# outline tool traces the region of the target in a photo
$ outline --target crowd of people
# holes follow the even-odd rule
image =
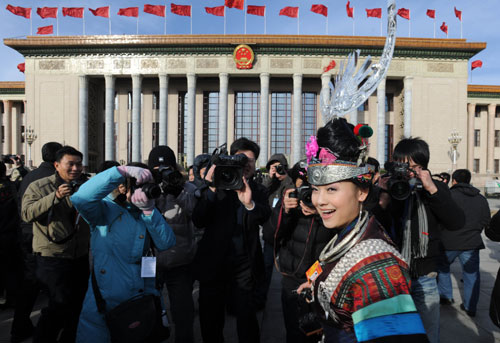
[[[392,160],[384,166],[383,174],[376,159],[368,157],[368,139],[373,132],[366,126],[355,127],[342,118],[335,118],[322,127],[307,145],[306,158],[290,167],[284,154],[275,154],[267,161],[264,179],[255,175],[260,147],[248,138],[237,138],[227,151],[197,156],[186,172],[177,162],[173,151],[167,146],[157,146],[149,153],[147,164],[137,163],[122,165],[114,161],[104,161],[95,177],[84,173],[81,153],[72,147],[53,142],[46,143],[42,149],[43,163],[28,173],[20,159],[12,158],[10,178],[4,163],[0,161],[0,210],[1,260],[0,279],[5,295],[4,308],[15,307],[10,342],[20,342],[33,335],[33,342],[119,342],[108,313],[135,298],[151,295],[158,299],[158,315],[165,319],[166,300],[160,296],[165,288],[170,306],[169,319],[157,324],[166,330],[150,335],[141,341],[159,342],[168,336],[168,325],[174,325],[175,342],[194,342],[193,328],[195,317],[193,284],[199,282],[199,319],[203,342],[223,343],[226,314],[235,316],[238,342],[259,342],[261,334],[256,314],[265,307],[273,268],[281,274],[281,303],[287,342],[439,342],[440,307],[454,303],[449,266],[458,258],[462,267],[464,289],[461,308],[470,318],[476,315],[480,287],[479,250],[485,248],[480,233],[490,226],[490,211],[487,200],[470,183],[472,174],[465,169],[434,175],[427,169],[431,153],[426,142],[418,138],[404,138],[395,147]],[[29,316],[41,291],[45,292],[48,302],[35,326]]]

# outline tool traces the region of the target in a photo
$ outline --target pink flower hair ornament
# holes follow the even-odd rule
[[[306,150],[307,164],[309,164],[311,160],[315,157],[319,149],[319,145],[318,147],[316,136],[310,136],[309,142],[306,145]]]

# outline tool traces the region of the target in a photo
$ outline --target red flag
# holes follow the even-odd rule
[[[64,7],[63,6],[62,11],[63,16],[69,16],[77,18],[83,18],[84,8],[82,7],[74,7],[70,8]]]
[[[21,63],[17,65],[18,70],[23,73],[25,72],[25,63]]]
[[[399,8],[397,12],[398,15],[405,19],[410,20],[410,10],[405,8]]]
[[[48,25],[50,26],[39,27],[37,30],[37,34],[44,35],[49,34],[53,34],[53,25]]]
[[[31,8],[27,8],[9,5],[7,5],[6,9],[12,13],[16,15],[26,17],[24,18],[30,19],[31,17]]]
[[[440,29],[445,33],[448,34],[448,27],[444,21],[441,26],[440,25]]]
[[[171,12],[178,15],[185,16],[191,16],[191,6],[189,5],[177,5],[172,3],[171,6]]]
[[[144,7],[143,11],[146,13],[147,13],[163,17],[165,17],[165,12],[166,6],[162,5],[155,5],[145,4]]]
[[[471,63],[471,70],[473,70],[477,68],[481,68],[483,64],[484,63],[480,60],[476,60]]]
[[[367,17],[372,17],[381,18],[382,14],[382,9],[380,8],[376,8],[372,9],[366,9]]]
[[[354,10],[354,8],[352,7],[350,7],[350,1],[348,1],[346,5],[347,16],[353,18]]]
[[[320,14],[326,17],[328,16],[328,7],[325,6],[321,4],[313,4],[311,8],[311,11],[315,13]]]
[[[99,16],[107,18],[109,18],[109,6],[105,6],[107,7],[101,7],[94,9],[89,8],[89,11],[95,16]]]
[[[225,0],[225,6],[229,8],[235,8],[241,10],[245,9],[244,8],[244,0]]]
[[[120,8],[117,14],[121,16],[136,17],[138,17],[139,13],[139,8],[137,7],[129,7],[127,8]]]
[[[328,72],[330,70],[335,68],[336,64],[334,60],[333,60],[327,65],[329,66],[324,67],[323,72]]]
[[[294,18],[296,18],[298,17],[299,9],[298,7],[291,7],[287,6],[287,7],[282,8],[279,13],[280,16],[286,16]]]
[[[205,7],[205,9],[206,13],[211,14],[217,16],[224,16],[225,12],[225,7],[223,6],[219,6],[215,7]]]
[[[44,19],[47,18],[57,18],[58,7],[43,7],[41,8],[37,8],[37,13],[40,17]]]
[[[265,6],[258,6],[248,5],[247,8],[247,13],[253,15],[261,16],[265,16]]]
[[[428,9],[426,13],[428,17],[433,18],[431,19],[435,19],[435,10],[429,9]]]
[[[462,11],[457,10],[455,6],[454,9],[455,15],[461,22],[462,20]]]

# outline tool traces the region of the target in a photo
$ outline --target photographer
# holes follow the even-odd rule
[[[89,272],[88,250],[89,240],[89,226],[78,213],[71,202],[69,197],[85,179],[82,175],[82,154],[72,147],[66,146],[57,151],[54,165],[56,170],[54,175],[40,179],[31,183],[24,194],[22,202],[22,218],[25,222],[33,223],[33,252],[36,256],[36,277],[48,290],[49,301],[47,307],[43,309],[34,336],[34,342],[55,342],[61,329],[62,331],[60,342],[72,342],[75,338],[77,325],[82,303],[87,287]]]
[[[166,284],[171,307],[172,318],[175,325],[175,341],[188,343],[193,342],[194,307],[192,295],[194,278],[193,277],[192,264],[196,251],[195,228],[191,220],[192,212],[196,203],[194,193],[196,186],[189,182],[185,182],[177,168],[174,152],[167,146],[159,146],[152,149],[148,158],[148,166],[152,173],[155,181],[162,189],[162,194],[156,201],[156,206],[163,215],[167,223],[171,226],[176,238],[176,243],[174,247],[157,255],[157,267],[159,280],[161,285]]]
[[[260,148],[256,143],[245,138],[239,138],[231,144],[230,152],[232,156],[218,156],[216,160],[234,162],[237,166],[224,167],[217,162],[211,166],[205,178],[208,181],[212,181],[214,175],[214,184],[202,192],[193,212],[193,223],[200,228],[205,228],[205,232],[199,244],[196,260],[197,275],[200,282],[199,307],[201,331],[204,342],[224,342],[223,333],[226,303],[228,302],[232,311],[236,316],[239,342],[260,342],[260,336],[255,307],[253,303],[253,293],[257,281],[263,277],[263,259],[259,236],[259,227],[268,219],[270,212],[264,187],[251,180],[255,170],[255,160],[259,157]],[[232,180],[236,170],[244,175],[237,182],[244,185],[237,189],[224,189],[223,185],[218,188],[217,176]]]
[[[388,192],[380,195],[391,198],[386,210],[390,211],[392,218],[392,231],[395,235],[394,240],[410,268],[411,278],[411,295],[420,314],[429,339],[431,343],[439,342],[439,304],[440,300],[437,283],[437,264],[440,254],[441,229],[458,230],[464,225],[465,219],[463,211],[453,201],[449,189],[444,183],[433,180],[430,172],[427,168],[430,157],[428,143],[418,138],[408,138],[400,141],[394,149],[393,158],[396,163],[389,170],[389,177],[382,177],[379,182],[379,186]]]
[[[5,164],[11,165],[10,174],[10,179],[15,185],[17,190],[19,189],[22,179],[27,175],[29,171],[24,165],[23,161],[19,155],[2,155],[2,159]]]

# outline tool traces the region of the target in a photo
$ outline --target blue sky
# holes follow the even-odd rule
[[[171,1],[145,0],[0,0],[0,34],[2,41],[0,48],[0,57],[3,65],[0,71],[0,81],[24,81],[24,75],[17,70],[17,65],[24,60],[22,55],[3,45],[3,38],[21,38],[30,34],[30,20],[12,14],[4,8],[8,5],[32,8],[32,19],[33,33],[40,26],[53,25],[56,32],[56,19],[41,19],[36,13],[36,7],[85,7],[86,35],[108,34],[108,19],[93,16],[87,9],[111,5],[112,34],[136,34],[136,19],[116,15],[119,8],[135,6],[140,7],[139,20],[139,34],[164,34],[164,18],[144,13],[142,9],[144,4],[167,5],[167,34],[190,34],[190,18],[175,15],[169,12]],[[436,38],[447,38],[438,28],[444,20],[449,28],[449,38],[460,38],[460,23],[454,13],[454,6],[463,12],[463,37],[472,42],[487,42],[487,49],[475,56],[472,60],[481,59],[484,67],[473,71],[472,84],[500,85],[500,65],[495,61],[500,54],[500,35],[497,22],[500,11],[500,1],[496,0],[473,1],[467,0],[396,0],[398,8],[409,8],[411,12],[411,37],[423,37],[432,38],[434,33],[434,21],[426,16],[426,9],[436,9]],[[310,12],[311,4],[323,4],[329,7],[328,29],[329,35],[352,35],[353,31],[352,20],[346,16],[345,7],[347,0],[246,0],[245,5],[266,5],[267,34],[288,34],[292,35],[297,33],[297,19],[277,15],[280,9],[286,6],[299,6],[300,34],[326,34],[326,20],[323,16]],[[205,13],[204,7],[211,7],[223,5],[225,0],[173,0],[176,5],[192,5],[192,22],[193,34],[224,34],[224,19]],[[386,0],[351,0],[351,6],[355,8],[355,36],[380,35],[380,19],[366,17],[365,8],[386,7]],[[244,11],[233,9],[226,9],[226,34],[244,34]],[[82,19],[64,17],[59,9],[59,35],[81,35],[83,31]],[[264,18],[247,14],[247,34],[264,34]],[[408,37],[408,21],[398,17],[398,37]],[[385,31],[386,14],[384,9],[382,18]]]

